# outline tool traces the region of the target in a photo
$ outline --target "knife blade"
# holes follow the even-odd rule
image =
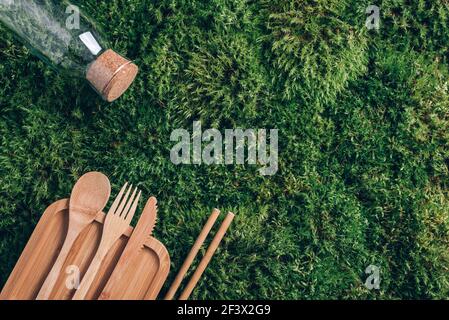
[[[142,249],[146,240],[150,237],[156,223],[157,211],[157,201],[155,197],[151,197],[147,202],[138,222],[131,235],[126,246],[105,287],[100,295],[99,300],[106,300],[110,298],[111,293],[118,284],[128,268],[132,266],[135,258],[138,256],[140,249]]]

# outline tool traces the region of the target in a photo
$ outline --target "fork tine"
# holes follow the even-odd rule
[[[115,211],[120,202],[122,196],[128,184],[128,182],[126,182],[121,189],[119,193],[115,199],[113,203],[108,212],[108,214],[113,214]]]
[[[134,202],[131,208],[126,217],[126,220],[128,224],[130,223],[136,211],[141,195],[141,193],[143,192],[139,191],[138,195],[134,201]]]
[[[136,187],[133,192],[131,196],[128,200],[126,206],[122,212],[121,211],[120,217],[125,218],[127,213],[128,213],[130,207],[133,202],[134,199],[137,192],[137,187]]]
[[[127,201],[128,201],[130,192],[132,189],[132,185],[130,185],[127,190],[125,195],[124,196],[121,200],[120,204],[118,208],[115,212],[116,215],[120,216]]]

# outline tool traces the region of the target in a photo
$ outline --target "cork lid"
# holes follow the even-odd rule
[[[88,68],[86,78],[97,91],[106,101],[111,102],[118,98],[127,90],[134,80],[138,72],[138,68],[135,64],[121,56],[109,48],[108,50],[101,54]]]

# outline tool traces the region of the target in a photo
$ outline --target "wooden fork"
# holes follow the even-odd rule
[[[127,187],[127,182],[122,188],[107,214],[104,223],[101,241],[96,253],[89,267],[72,299],[75,300],[84,300],[92,284],[104,258],[113,245],[128,228],[136,210],[141,194],[140,190],[136,198],[137,187],[129,199],[129,196],[132,186],[128,189],[123,199],[121,199]]]

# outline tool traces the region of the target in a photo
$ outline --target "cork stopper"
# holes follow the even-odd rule
[[[118,98],[127,90],[134,80],[138,72],[138,68],[135,64],[121,56],[109,48],[108,50],[101,54],[88,68],[86,78],[97,91],[106,101],[111,102]]]

